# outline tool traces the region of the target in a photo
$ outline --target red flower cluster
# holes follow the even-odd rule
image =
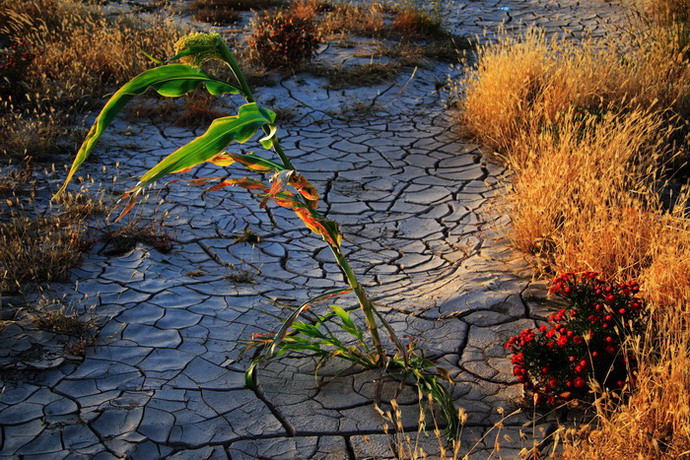
[[[276,12],[270,12],[258,17],[252,24],[254,29],[247,43],[254,58],[267,68],[290,67],[308,60],[312,58],[319,43],[315,29],[312,22],[292,15],[288,12],[280,11]]]
[[[539,401],[549,404],[587,396],[588,391],[587,380],[594,379],[603,386],[614,389],[622,388],[626,383],[635,360],[621,351],[620,344],[627,335],[641,331],[644,301],[638,297],[639,285],[635,282],[611,285],[598,278],[596,273],[586,272],[580,275],[568,273],[558,276],[553,282],[550,292],[568,300],[569,306],[548,317],[549,324],[541,325],[537,330],[527,329],[507,341],[505,347],[514,353],[512,358],[513,372],[519,382],[537,394]]]
[[[4,49],[0,49],[0,96],[13,95],[18,88],[18,84],[22,79],[22,75],[33,58],[33,55],[30,50],[29,45],[17,39],[10,47]]]

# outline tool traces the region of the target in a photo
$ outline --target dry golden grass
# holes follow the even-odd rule
[[[426,38],[445,35],[440,22],[436,20],[427,12],[411,6],[406,6],[395,13],[391,26],[392,31],[399,35],[402,39],[407,40],[416,39],[421,37]]]
[[[227,115],[225,112],[212,106],[215,98],[206,92],[198,91],[184,99],[181,113],[177,114],[174,121],[175,124],[180,126],[194,128],[201,126],[206,126],[216,119]]]
[[[290,6],[290,10],[294,16],[304,21],[314,21],[320,13],[326,9],[326,5],[319,0],[294,0]]]
[[[15,292],[20,290],[22,284],[30,281],[37,282],[58,279],[79,263],[83,251],[88,245],[83,221],[76,219],[64,219],[56,217],[47,217],[35,219],[19,215],[6,222],[0,224],[0,292]]]
[[[507,198],[507,205],[513,218],[511,237],[517,247],[536,256],[554,272],[593,270],[611,276],[627,277],[637,275],[645,257],[646,232],[651,226],[649,211],[655,212],[660,207],[653,190],[664,140],[660,117],[635,111],[625,115],[607,114],[601,119],[593,115],[580,115],[571,110],[554,119],[550,125],[540,126],[536,125],[516,134],[514,146],[504,159],[515,173],[511,192]]]
[[[30,93],[40,93],[43,99],[57,98],[68,100],[89,95],[101,96],[106,86],[120,84],[152,65],[142,52],[161,57],[170,55],[173,51],[172,46],[183,32],[170,21],[159,17],[149,20],[127,17],[107,18],[101,9],[75,0],[30,0],[21,2],[5,1],[0,2],[1,33],[21,39],[35,52],[24,79]]]
[[[690,221],[687,189],[671,208],[659,198],[671,156],[674,128],[689,119],[690,65],[683,42],[674,29],[660,27],[660,22],[652,21],[626,45],[624,53],[610,43],[590,40],[578,45],[558,39],[549,40],[534,29],[520,38],[505,38],[480,50],[480,65],[464,82],[467,88],[458,120],[473,136],[500,153],[499,157],[513,170],[506,208],[513,221],[510,235],[516,246],[536,256],[540,270],[551,272],[594,270],[613,280],[639,279],[650,305],[652,319],[644,338],[632,344],[638,363],[635,388],[626,399],[602,396],[595,405],[599,413],[594,428],[583,437],[572,437],[565,447],[565,458],[617,459],[622,458],[679,458],[690,455]]]
[[[23,164],[18,165],[14,167],[11,164],[5,167],[0,167],[0,201],[12,200],[15,196],[34,191],[36,184],[36,179],[33,173],[33,168],[30,162],[28,161]]]
[[[74,114],[100,101],[111,87],[121,84],[152,65],[141,51],[160,57],[170,56],[173,51],[172,46],[183,32],[169,20],[158,17],[150,20],[124,17],[107,18],[100,8],[75,0],[29,0],[21,2],[0,0],[0,34],[8,36],[11,40],[20,39],[31,51],[33,57],[24,70],[21,80],[16,86],[21,87],[25,95],[11,98],[0,95],[0,102],[6,114],[0,118],[0,154],[16,156],[50,154],[58,138],[66,132],[63,124],[71,122]]]
[[[22,110],[13,110],[11,104],[3,104],[8,110],[0,119],[0,157],[7,157],[22,158],[26,156],[37,158],[47,157],[57,149],[56,143],[59,137],[65,134],[60,118],[60,114],[56,112],[37,110],[26,111]]]
[[[655,31],[640,32],[636,44],[623,55],[613,43],[588,39],[579,45],[561,38],[547,39],[542,32],[533,29],[520,37],[504,37],[494,44],[481,47],[479,67],[469,72],[463,84],[466,90],[458,120],[466,132],[476,137],[485,145],[499,151],[505,151],[511,148],[519,134],[532,126],[548,123],[557,115],[571,109],[596,113],[612,108],[617,110],[639,108],[670,107],[683,112],[690,96],[690,66],[678,49],[679,43],[671,43]]]
[[[347,3],[338,3],[333,6],[333,10],[329,12],[321,22],[319,28],[320,32],[323,37],[330,37],[352,35],[358,35],[370,37],[379,37],[383,33],[385,24],[384,17],[385,6],[376,0],[366,5],[362,5]]]
[[[690,0],[643,0],[639,2],[642,10],[656,20],[660,22],[668,24],[673,23],[690,23]]]

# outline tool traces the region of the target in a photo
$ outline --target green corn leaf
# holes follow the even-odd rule
[[[249,103],[240,107],[238,115],[220,118],[213,121],[205,133],[166,157],[159,163],[142,176],[139,182],[129,193],[136,193],[149,184],[169,174],[190,169],[211,159],[224,149],[232,142],[244,143],[252,137],[261,126],[272,123],[275,117],[273,112],[260,108],[254,103]]]
[[[351,319],[349,313],[340,307],[335,305],[331,305],[330,307],[348,329],[357,329],[356,325]]]
[[[295,322],[293,325],[293,329],[299,332],[308,337],[319,339],[327,340],[329,338],[321,332],[318,328],[310,324],[305,323],[301,322]]]
[[[276,172],[285,170],[285,167],[260,156],[252,154],[245,154],[233,153],[228,155],[238,163],[239,163],[249,170],[260,172]]]
[[[143,51],[140,51],[141,54],[151,61],[157,64],[163,64],[163,61],[160,60]]]
[[[147,70],[131,80],[119,89],[108,101],[98,116],[77,154],[64,183],[54,197],[59,196],[65,189],[78,169],[88,157],[104,131],[111,123],[115,117],[131,99],[151,88],[168,97],[179,97],[204,83],[211,94],[229,93],[234,94],[239,93],[239,89],[235,86],[217,79],[190,66],[179,64],[170,64]]]
[[[322,300],[341,295],[351,292],[351,288],[329,291],[319,296],[312,298],[298,307],[285,321],[281,327],[274,336],[273,343],[269,349],[267,354],[270,358],[274,355],[276,348],[286,336],[292,326],[300,315],[305,311],[313,304]]]
[[[351,318],[349,313],[340,307],[334,305],[330,306],[330,307],[339,318],[343,324],[342,328],[361,341],[363,338],[363,333],[361,328],[355,324]]]

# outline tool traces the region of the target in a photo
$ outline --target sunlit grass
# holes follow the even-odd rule
[[[534,29],[519,37],[505,37],[480,49],[478,67],[468,73],[457,121],[470,134],[494,152],[512,171],[505,207],[512,221],[509,237],[517,247],[533,255],[538,269],[546,273],[593,270],[612,280],[639,279],[653,310],[647,332],[638,341],[630,343],[638,362],[634,388],[622,399],[604,394],[596,401],[597,417],[590,431],[571,437],[565,448],[565,458],[678,458],[690,452],[690,423],[690,354],[690,224],[687,189],[671,199],[661,197],[670,173],[678,175],[679,158],[688,158],[682,141],[690,115],[690,63],[676,13],[652,16],[622,46],[609,41],[587,40],[579,44],[561,39],[549,39]],[[661,1],[651,4],[667,12],[677,3]]]

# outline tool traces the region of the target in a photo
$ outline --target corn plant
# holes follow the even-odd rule
[[[118,220],[129,212],[150,184],[168,175],[187,171],[207,161],[223,167],[238,166],[265,178],[223,176],[192,180],[191,184],[204,185],[217,182],[206,190],[215,191],[234,185],[262,195],[261,208],[271,203],[293,211],[309,230],[321,236],[331,251],[349,287],[323,294],[303,304],[292,312],[277,332],[269,337],[251,341],[250,346],[263,345],[264,349],[252,363],[247,372],[247,386],[255,386],[255,370],[261,362],[288,352],[313,352],[323,360],[340,357],[365,367],[393,369],[406,377],[412,377],[425,394],[429,394],[441,405],[450,435],[457,432],[458,420],[449,392],[439,381],[439,377],[448,378],[447,372],[425,359],[411,346],[406,348],[397,337],[392,327],[375,308],[350,266],[341,246],[342,238],[338,225],[318,212],[319,192],[305,177],[298,173],[280,144],[275,123],[275,113],[259,106],[233,54],[218,34],[196,33],[182,38],[176,45],[177,54],[157,67],[142,73],[115,92],[100,113],[79,150],[63,185],[55,195],[61,195],[77,170],[90,154],[103,132],[130,99],[151,89],[166,97],[180,97],[203,86],[212,95],[233,94],[245,99],[237,114],[213,120],[205,133],[170,154],[143,175],[135,186],[128,190],[120,200],[124,207]],[[311,323],[299,320],[313,303],[354,292],[364,319],[368,339],[345,310],[332,306],[332,313],[319,317]],[[258,155],[229,152],[224,149],[233,143],[244,143],[256,136],[260,130],[264,135],[259,141],[263,148],[276,154],[277,158],[271,159]],[[220,60],[230,68],[235,78],[234,82],[224,81],[201,71],[202,64],[209,60]],[[380,337],[379,323],[387,332],[396,350],[395,354],[387,354]],[[335,318],[340,331],[355,340],[342,341],[327,326]]]

